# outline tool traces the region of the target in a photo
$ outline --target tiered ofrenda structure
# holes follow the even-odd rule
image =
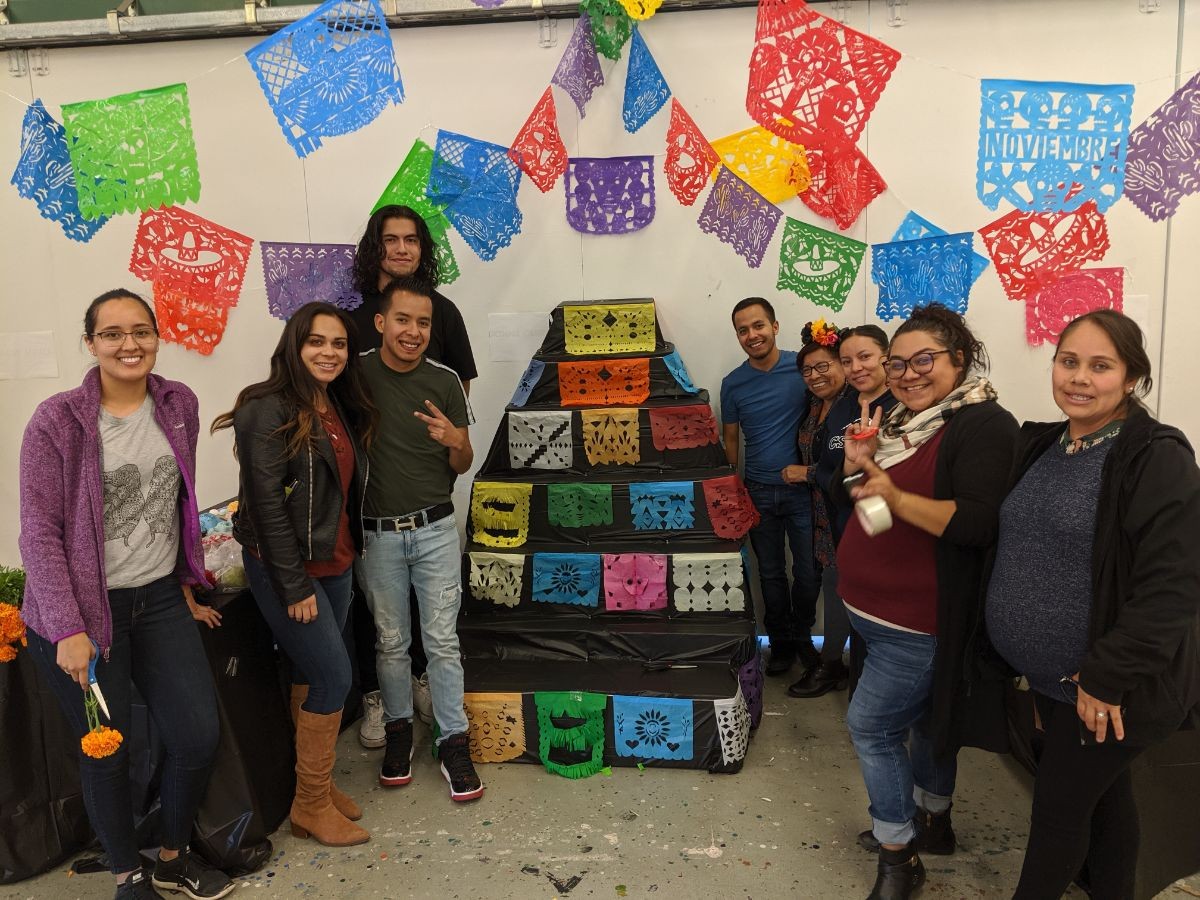
[[[472,488],[459,634],[463,651],[472,754],[476,762],[539,761],[551,772],[582,778],[610,765],[649,765],[737,772],[761,712],[762,678],[742,540],[759,517],[738,475],[728,466],[707,394],[693,385],[675,348],[662,340],[652,300],[561,303],[553,312],[547,337],[520,382]]]

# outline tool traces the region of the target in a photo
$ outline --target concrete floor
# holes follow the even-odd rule
[[[429,751],[429,733],[419,725],[413,784],[385,792],[374,778],[381,751],[363,752],[350,730],[341,738],[338,783],[362,803],[372,842],[340,851],[292,838],[286,826],[274,838],[275,852],[267,867],[241,880],[233,898],[419,898],[499,900],[503,898],[864,898],[873,884],[875,859],[856,845],[854,836],[868,824],[866,795],[845,729],[845,692],[803,702],[786,698],[782,681],[768,680],[765,715],[740,775],[621,768],[580,781],[567,781],[531,764],[481,766],[487,792],[477,803],[453,804]],[[972,750],[962,753],[954,814],[960,849],[951,857],[925,857],[930,879],[920,896],[952,898],[1009,898],[1020,867],[1027,829],[1030,779],[1009,760]],[[111,898],[111,882],[103,875],[69,877],[67,867],[0,891],[0,898]],[[1200,895],[1200,878],[1159,895],[1177,900]]]

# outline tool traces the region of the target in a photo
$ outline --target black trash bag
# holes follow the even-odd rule
[[[205,795],[197,812],[189,847],[213,866],[234,877],[261,869],[273,851],[268,837],[287,818],[294,790],[294,744],[279,663],[271,633],[248,591],[213,596],[213,604],[222,611],[222,625],[214,630],[198,624],[216,689],[221,736]],[[159,790],[166,751],[152,717],[135,689],[128,749],[130,754],[131,790],[138,843],[141,848],[157,848],[161,842]],[[105,871],[108,867],[104,855],[76,862],[76,872]]]
[[[29,651],[20,649],[15,660],[0,666],[0,810],[0,884],[10,884],[50,870],[93,840],[82,798],[78,767],[78,744],[53,693],[44,682]]]

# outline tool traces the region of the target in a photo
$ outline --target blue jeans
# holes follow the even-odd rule
[[[931,694],[937,638],[889,627],[849,612],[850,623],[867,644],[866,663],[847,713],[847,723],[867,788],[874,835],[882,844],[906,844],[916,835],[912,821],[918,806],[937,814],[949,808],[955,784],[957,765],[956,756],[936,758],[925,728]]]
[[[419,528],[405,531],[381,532],[366,531],[365,556],[356,563],[355,573],[376,622],[378,678],[383,699],[385,723],[413,717],[410,646],[412,639],[412,620],[409,601],[410,585],[417,595],[422,640],[428,659],[427,671],[435,718],[440,732],[439,742],[450,735],[467,732],[468,725],[463,708],[463,673],[456,624],[461,601],[461,565],[459,541],[455,517],[451,515]]]
[[[310,689],[302,708],[313,714],[325,715],[342,710],[352,679],[352,669],[342,633],[349,612],[352,594],[350,569],[337,576],[311,579],[319,613],[307,624],[293,620],[271,585],[266,564],[248,552],[242,551],[248,581],[257,605],[278,643],[291,663],[291,679],[294,684],[308,684]]]
[[[100,714],[101,723],[117,729],[125,738],[116,754],[98,760],[79,753],[82,790],[90,823],[107,855],[111,870],[118,874],[135,870],[141,865],[135,831],[129,775],[129,738],[132,732],[132,687],[136,685],[163,740],[166,756],[160,791],[162,844],[167,850],[180,850],[188,845],[197,808],[203,798],[219,737],[218,709],[210,668],[197,628],[184,599],[177,576],[172,574],[140,587],[110,590],[107,594],[112,616],[112,643],[107,660],[100,660],[95,671],[111,715],[111,723]],[[56,646],[29,630],[29,647],[58,699],[74,732],[81,738],[88,731],[82,691],[57,665]]]
[[[818,569],[813,552],[813,528],[810,489],[805,485],[775,485],[746,481],[747,489],[761,517],[760,524],[749,531],[750,540],[757,559],[764,611],[764,625],[773,648],[787,645],[800,646],[810,644],[820,586]],[[786,568],[785,537],[792,554],[792,583],[789,591]]]

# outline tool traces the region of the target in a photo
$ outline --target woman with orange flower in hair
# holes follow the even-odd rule
[[[20,458],[20,549],[27,576],[22,610],[30,649],[82,743],[80,765],[85,807],[117,881],[116,898],[157,898],[154,886],[196,898],[221,898],[233,890],[233,882],[187,851],[193,820],[206,788],[219,734],[216,699],[207,660],[193,618],[215,628],[220,614],[193,601],[192,585],[205,583],[195,488],[195,454],[199,429],[197,397],[184,385],[153,374],[159,342],[156,318],[148,303],[129,291],[111,290],[92,301],[84,317],[84,342],[97,361],[78,387],[41,402],[25,430]],[[130,794],[128,751],[118,737],[130,731],[132,686],[138,686],[167,749],[161,792],[161,848],[151,878],[142,873]],[[112,729],[98,729],[88,681],[100,684]]]

